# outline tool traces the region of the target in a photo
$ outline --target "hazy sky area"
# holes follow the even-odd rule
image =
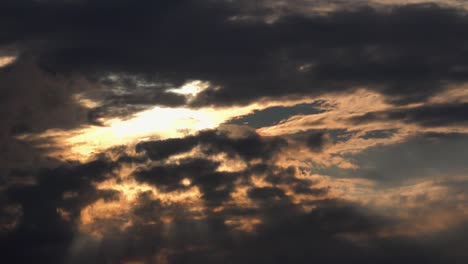
[[[468,2],[460,0],[329,0],[1,0],[0,9],[0,263],[75,264],[214,264],[275,263],[386,264],[468,264]]]

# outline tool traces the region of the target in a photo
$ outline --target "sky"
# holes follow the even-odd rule
[[[0,4],[0,263],[92,264],[274,263],[383,263],[468,264],[468,38],[468,4],[461,0],[257,0],[2,0]]]

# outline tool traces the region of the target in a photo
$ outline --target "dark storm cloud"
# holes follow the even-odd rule
[[[145,152],[151,160],[162,160],[174,155],[179,154],[190,151],[192,149],[198,144],[197,138],[193,136],[187,136],[189,137],[181,138],[169,139],[157,141],[153,141],[141,143],[136,146],[137,153],[138,152],[146,151]]]
[[[272,138],[263,137],[254,132],[245,137],[237,138],[233,139],[222,135],[214,136],[210,132],[206,133],[200,133],[201,143],[207,147],[201,150],[208,154],[225,153],[230,157],[235,157],[237,156],[247,161],[250,161],[256,159],[261,159],[266,160],[270,159],[279,152],[281,148],[287,146],[287,142],[283,139],[279,137],[270,137]]]
[[[450,104],[437,104],[427,105],[406,109],[399,109],[376,112],[370,112],[363,115],[351,118],[352,122],[359,124],[376,121],[398,121],[400,120],[407,123],[415,123],[427,127],[436,127],[459,126],[466,126],[468,123],[468,103],[454,103]]]
[[[50,129],[72,129],[88,123],[87,118],[88,110],[74,100],[73,95],[83,91],[90,90],[92,85],[82,78],[72,75],[63,76],[49,74],[37,66],[33,60],[21,60],[0,70],[0,172],[2,178],[8,175],[10,170],[15,168],[28,169],[32,167],[54,166],[57,162],[43,156],[43,150],[36,149],[35,145],[48,146],[47,139],[39,140],[32,144],[19,140],[15,137],[28,133],[40,133]]]
[[[41,132],[48,129],[55,128],[72,128],[81,125],[86,117],[86,109],[73,100],[72,95],[78,93],[87,89],[90,84],[84,80],[73,76],[56,76],[48,74],[36,66],[33,61],[22,61],[13,65],[0,69],[0,103],[1,101],[2,134],[13,135],[17,135],[30,132]]]
[[[204,177],[215,172],[215,171],[220,164],[206,159],[187,159],[189,160],[184,160],[179,164],[158,166],[154,167],[149,170],[143,170],[138,173],[136,178],[139,180],[151,183],[159,187],[163,191],[168,191],[168,192],[184,188],[182,180],[186,178],[191,180]],[[214,179],[218,181],[222,179]]]
[[[32,184],[17,184],[9,186],[6,190],[1,191],[7,205],[18,207],[21,213],[14,228],[8,232],[0,234],[0,244],[4,250],[2,261],[14,263],[63,263],[65,255],[76,232],[76,225],[79,218],[81,209],[87,205],[99,199],[111,200],[117,198],[117,192],[109,190],[97,190],[92,183],[103,181],[108,178],[112,170],[116,165],[107,160],[97,160],[82,164],[65,164],[53,169],[43,169],[35,175],[36,182]],[[67,214],[65,218],[60,212]]]
[[[291,203],[290,197],[286,195],[284,190],[285,186],[291,187],[293,192],[297,194],[319,197],[328,194],[328,189],[314,186],[319,182],[306,179],[301,179],[296,176],[300,168],[293,167],[283,168],[274,165],[275,155],[279,153],[280,147],[286,147],[285,139],[278,138],[263,138],[255,133],[251,133],[239,138],[231,137],[219,130],[207,130],[193,136],[188,136],[184,138],[155,141],[141,143],[136,147],[138,152],[143,152],[153,160],[163,161],[171,156],[189,152],[196,146],[200,146],[201,152],[206,156],[202,158],[185,158],[175,163],[163,164],[141,169],[136,174],[136,179],[142,182],[149,183],[157,187],[162,192],[184,191],[195,186],[198,187],[207,206],[218,206],[222,203],[230,201],[232,192],[242,186],[249,188],[248,197],[258,202],[266,203],[270,200],[276,201],[277,198],[287,204]],[[223,152],[230,158],[241,159],[247,162],[247,168],[234,172],[221,172],[217,170],[222,163],[210,160],[210,157],[215,156]],[[263,178],[274,186],[259,188],[250,188],[254,176]],[[261,163],[248,163],[254,159],[261,161]],[[189,185],[182,183],[186,179],[191,180]]]
[[[360,8],[333,12],[325,16],[319,15],[302,16],[294,13],[286,13],[271,25],[256,20],[232,19],[242,15],[239,2],[217,1],[140,1],[136,4],[132,1],[23,1],[2,1],[0,27],[4,27],[0,39],[5,43],[19,43],[19,47],[39,56],[43,66],[54,72],[66,70],[84,72],[99,79],[106,78],[108,72],[132,74],[156,83],[168,83],[178,86],[189,80],[208,80],[214,87],[202,93],[192,104],[196,105],[217,104],[243,104],[265,96],[287,96],[317,94],[366,86],[390,96],[393,102],[400,103],[423,100],[450,83],[462,83],[466,81],[466,50],[468,19],[464,13],[454,8],[440,7],[434,4],[422,5],[402,5],[385,11],[368,8]],[[110,104],[140,100],[131,96],[110,100]],[[177,104],[182,103],[175,97],[151,102]],[[162,93],[156,86],[153,93],[158,96]]]
[[[264,175],[264,179],[268,182],[275,186],[281,186],[283,185],[290,186],[295,194],[300,194],[316,196],[322,196],[328,194],[328,188],[323,188],[315,186],[320,182],[307,179],[301,179],[296,176],[300,169],[295,167],[291,166],[287,168],[283,168],[272,165],[266,164],[258,164],[253,166],[252,166],[243,173],[250,174],[260,175]]]
[[[275,155],[279,154],[280,148],[288,146],[283,138],[264,138],[253,132],[238,138],[229,136],[225,132],[218,130],[207,130],[193,136],[188,136],[184,138],[155,141],[140,143],[136,148],[140,153],[144,150],[145,154],[153,160],[162,161],[174,155],[186,153],[192,150],[195,146],[199,146],[201,151],[206,156],[202,158],[185,158],[176,163],[163,164],[141,169],[136,174],[136,180],[152,184],[163,192],[183,191],[195,186],[199,188],[207,206],[218,206],[222,203],[232,199],[231,193],[241,186],[251,187],[252,176],[259,176],[274,185],[273,187],[257,188],[249,188],[248,195],[251,199],[262,202],[277,198],[289,203],[289,198],[285,194],[283,189],[285,185],[291,187],[296,194],[316,196],[322,196],[328,193],[328,189],[314,187],[318,182],[297,178],[298,168],[290,167],[285,169],[274,165]],[[220,162],[211,161],[210,157],[215,156],[223,152],[230,158],[241,159],[247,162],[247,168],[236,172],[218,172]],[[191,180],[189,185],[184,185],[183,179]],[[250,164],[253,159],[262,162]]]
[[[164,259],[169,263],[217,263],[221,262],[234,263],[309,263],[313,262],[328,263],[431,263],[459,263],[463,258],[462,246],[467,245],[461,238],[466,232],[462,226],[454,228],[451,232],[457,230],[462,232],[453,236],[449,232],[428,238],[423,241],[402,237],[380,238],[375,235],[382,227],[391,227],[396,223],[370,213],[364,208],[340,201],[321,201],[314,204],[318,208],[308,214],[283,201],[273,200],[258,209],[255,215],[261,218],[264,222],[255,232],[247,233],[232,230],[224,222],[227,217],[239,212],[227,211],[222,214],[214,213],[202,220],[189,220],[184,213],[180,213],[167,231],[148,225],[139,225],[123,233],[117,233],[107,238],[99,250],[102,258],[118,262],[124,260],[145,261],[149,263],[159,263],[155,255],[165,252]],[[151,212],[161,214],[169,208],[160,203],[143,198],[135,213],[149,220],[153,219]],[[167,240],[162,237],[165,231],[171,239]],[[435,238],[444,237],[443,244]],[[454,248],[449,247],[450,243],[457,246]],[[246,215],[252,215],[251,211]]]
[[[247,161],[258,159],[268,160],[280,151],[281,148],[287,146],[287,142],[283,139],[279,137],[271,137],[273,138],[262,137],[253,131],[246,136],[237,138],[230,137],[225,131],[219,130],[208,130],[201,132],[194,136],[189,136],[182,138],[157,141],[144,142],[137,145],[137,151],[145,151],[151,159],[158,160],[166,158],[173,155],[189,151],[197,145],[201,147],[201,151],[206,154],[211,155],[222,153],[227,154],[230,158],[239,157]]]
[[[377,235],[380,230],[398,225],[399,220],[380,217],[368,209],[344,201],[330,200],[320,200],[307,202],[316,209],[308,213],[299,205],[292,202],[292,195],[286,192],[283,186],[290,186],[294,193],[319,197],[326,195],[329,189],[316,187],[317,182],[298,178],[299,167],[278,168],[267,158],[260,164],[253,164],[243,171],[234,173],[216,172],[219,164],[206,158],[187,158],[173,164],[161,164],[137,171],[134,176],[138,180],[155,185],[163,192],[183,191],[189,188],[181,184],[182,179],[187,178],[191,180],[190,186],[197,186],[208,209],[201,215],[194,215],[182,205],[165,203],[143,192],[130,211],[131,227],[124,229],[112,229],[98,242],[77,231],[75,227],[82,208],[101,198],[107,200],[118,199],[118,194],[112,191],[96,190],[92,184],[113,177],[112,172],[119,164],[103,158],[88,163],[64,165],[55,169],[43,170],[37,177],[37,184],[29,186],[14,186],[8,190],[9,207],[14,209],[14,205],[21,204],[20,222],[13,232],[0,235],[1,243],[8,252],[3,259],[17,263],[29,263],[33,260],[38,263],[116,263],[133,260],[155,263],[162,259],[171,263],[218,263],[226,260],[230,263],[305,263],[316,262],[339,263],[411,263],[415,262],[434,263],[457,263],[465,258],[460,248],[467,244],[465,240],[451,232],[458,230],[458,226],[444,233],[425,238],[395,237],[381,237]],[[157,141],[140,144],[139,148],[146,151],[130,161],[131,156],[119,160],[124,163],[143,164],[147,161],[139,156],[145,154],[156,161],[189,151],[200,142],[216,142],[220,136],[225,143],[233,139],[215,131],[208,131],[183,139]],[[427,145],[429,140],[440,153],[442,145],[453,150],[453,145],[447,146],[447,141],[456,144],[463,135],[428,135],[407,148],[415,150],[414,146]],[[232,192],[239,186],[248,187],[247,195],[255,207],[241,207],[230,204]],[[255,218],[261,221],[252,232],[239,231],[228,224],[235,219],[243,219]],[[253,174],[263,176],[273,187],[255,187],[250,180]],[[244,148],[234,148],[230,142],[227,147],[235,157],[243,157]],[[70,220],[63,219],[56,208],[62,208],[70,212]],[[174,220],[169,224],[164,224],[162,219],[168,215]],[[422,150],[427,155],[438,155],[427,149]],[[67,198],[63,197],[66,192],[77,193]],[[207,152],[207,158],[219,152]],[[377,154],[370,154],[363,159],[367,160]],[[209,210],[222,205],[221,210]],[[81,245],[73,250],[75,243]],[[119,154],[119,148],[112,151]],[[398,150],[405,145],[394,147]],[[441,236],[445,242],[440,243]]]
[[[258,200],[269,200],[273,199],[281,198],[285,197],[285,194],[283,190],[279,188],[273,187],[263,187],[259,188],[253,188],[248,191],[248,195],[251,199]]]
[[[303,194],[317,196],[322,196],[328,193],[328,188],[310,188],[306,186],[302,185],[295,185],[293,189],[296,194]]]
[[[220,162],[214,162],[208,158],[211,155],[216,155],[219,153],[210,151],[207,158],[187,158],[183,159],[176,163],[158,165],[148,168],[141,169],[135,174],[136,179],[142,182],[153,184],[162,192],[170,192],[187,190],[194,186],[198,186],[208,206],[215,206],[232,198],[231,194],[238,186],[251,186],[251,181],[253,176],[261,176],[274,187],[254,188],[249,189],[248,195],[251,199],[259,201],[279,198],[289,200],[283,190],[284,186],[290,186],[294,193],[298,194],[316,196],[322,196],[328,194],[328,188],[323,188],[315,187],[318,181],[297,178],[298,168],[290,167],[285,169],[274,165],[272,161],[268,159],[263,159],[261,164],[248,165],[246,169],[235,172],[218,172]],[[155,155],[152,151],[158,150],[158,147],[164,147],[167,142],[172,142],[175,140],[163,140],[165,141],[143,143],[147,149],[147,154],[154,157]],[[178,144],[174,144],[174,150],[182,150],[177,146],[185,139],[176,139]],[[184,179],[190,180],[190,184],[186,185],[182,184]],[[161,148],[161,152],[167,154],[167,149]],[[189,151],[193,145],[188,147],[183,151]],[[172,156],[181,152],[173,152]],[[190,142],[192,138],[185,138]],[[204,136],[209,133],[205,131]],[[250,147],[257,147],[254,144]],[[241,152],[240,155],[235,155],[242,157]],[[155,157],[161,157],[159,154]]]
[[[274,221],[259,228],[257,235],[243,242],[241,247],[242,251],[237,254],[233,263],[309,263],[313,262],[326,263],[413,263],[417,262],[436,263],[447,261],[447,263],[456,263],[449,257],[447,248],[435,248],[434,241],[426,242],[425,247],[410,239],[398,238],[383,239],[373,238],[361,245],[342,238],[346,234],[350,235],[371,234],[377,231],[381,226],[392,225],[392,223],[373,215],[366,213],[359,207],[334,201],[318,203],[319,208],[309,213],[300,213],[284,217],[279,221]],[[435,250],[431,252],[427,249]]]
[[[360,137],[364,139],[383,138],[387,138],[391,137],[399,131],[396,129],[390,129],[388,130],[374,130],[366,132],[366,134],[362,136]]]

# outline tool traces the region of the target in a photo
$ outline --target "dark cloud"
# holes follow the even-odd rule
[[[6,213],[0,223],[9,223],[19,218],[16,228],[0,235],[0,243],[8,250],[3,259],[17,263],[29,263],[34,260],[39,263],[92,263],[134,261],[180,263],[217,263],[227,259],[229,263],[282,263],[286,262],[305,263],[312,261],[334,263],[405,263],[412,262],[439,263],[458,263],[466,258],[460,249],[467,242],[451,230],[435,234],[431,237],[414,238],[403,236],[382,237],[378,235],[381,230],[397,227],[400,223],[399,219],[380,216],[369,209],[349,202],[332,199],[319,199],[299,204],[293,203],[293,195],[286,188],[297,194],[326,198],[329,188],[317,187],[318,182],[298,177],[302,169],[296,167],[282,168],[274,165],[273,159],[261,159],[262,163],[251,164],[245,170],[237,172],[218,172],[219,163],[210,159],[215,151],[206,152],[204,158],[186,158],[174,163],[160,163],[146,167],[148,159],[142,158],[143,153],[157,162],[191,150],[199,142],[207,144],[221,137],[223,142],[236,139],[215,131],[205,131],[197,135],[180,139],[157,141],[143,143],[137,147],[146,151],[134,158],[120,149],[112,149],[112,155],[119,153],[123,157],[114,161],[103,158],[87,163],[65,164],[57,168],[39,171],[34,185],[14,185],[7,191],[8,207],[2,206]],[[116,191],[97,190],[93,184],[111,178],[119,179],[116,169],[127,164],[140,165],[134,176],[137,180],[152,184],[165,193],[187,190],[194,186],[200,189],[206,209],[201,212],[191,212],[183,204],[169,203],[143,192],[123,219],[132,219],[132,225],[124,230],[113,226],[122,219],[109,219],[104,226],[106,230],[99,242],[76,229],[82,209],[100,198],[106,201],[118,201],[119,195]],[[422,146],[425,160],[435,152],[426,150],[431,145],[440,152],[443,145],[448,150],[457,150],[452,144],[456,144],[463,135],[444,135],[432,134],[391,148],[390,151],[404,153],[406,148],[414,150]],[[233,203],[233,192],[240,187],[247,187],[246,196],[252,201],[252,205],[238,206]],[[247,221],[254,218],[259,221],[250,232],[234,228],[242,225],[234,221]],[[259,187],[254,185],[252,179],[253,175],[271,183],[272,187]],[[229,147],[233,157],[244,157],[242,148]],[[377,157],[376,152],[362,157],[369,162],[370,157]],[[61,216],[59,208],[69,213],[68,218]],[[306,211],[301,205],[313,206],[313,211]],[[189,187],[181,183],[184,178],[190,179]],[[428,158],[433,165],[436,159]],[[394,168],[403,166],[389,164]],[[66,193],[76,193],[67,197]]]
[[[263,187],[261,188],[254,188],[248,191],[248,195],[251,199],[258,200],[263,200],[280,199],[284,197],[285,197],[284,191],[282,189],[273,187]]]
[[[149,158],[153,160],[162,160],[174,155],[179,154],[190,151],[192,149],[198,144],[197,138],[192,136],[188,136],[190,137],[170,139],[157,141],[146,142],[138,144],[136,147],[137,152],[145,151]]]
[[[391,137],[399,131],[396,129],[390,129],[388,130],[375,130],[366,132],[366,134],[362,136],[360,137],[364,139],[383,138],[387,138]]]
[[[293,189],[296,194],[303,194],[317,196],[322,196],[328,193],[328,188],[309,188],[308,186],[300,185],[296,185]]]
[[[244,243],[242,249],[246,251],[237,258],[235,262],[278,263],[290,262],[299,263],[310,263],[311,260],[319,262],[336,263],[372,263],[376,261],[383,263],[411,263],[421,261],[429,263],[436,263],[444,260],[448,257],[437,255],[439,250],[434,251],[434,256],[412,241],[403,239],[394,239],[390,240],[380,239],[371,240],[369,245],[355,244],[339,236],[347,233],[351,236],[365,233],[371,234],[381,226],[389,224],[375,216],[364,213],[357,207],[333,202],[331,203],[321,203],[322,207],[310,213],[294,215],[296,217],[285,217],[280,221],[269,224],[260,229],[258,235]],[[270,248],[275,248],[274,252]]]
[[[327,134],[323,133],[312,133],[307,137],[306,142],[307,147],[316,152],[320,152],[323,150],[324,146],[327,142]]]
[[[222,261],[230,263],[282,263],[287,262],[308,263],[312,261],[332,263],[410,263],[418,262],[431,263],[458,263],[463,255],[458,244],[460,236],[451,236],[442,243],[430,237],[423,242],[404,237],[388,238],[379,238],[375,235],[382,227],[391,226],[395,223],[369,213],[365,209],[355,205],[336,201],[325,201],[316,203],[317,209],[309,213],[292,210],[290,206],[281,207],[275,206],[274,216],[267,213],[260,214],[264,222],[253,234],[230,230],[223,221],[224,215],[213,215],[201,220],[188,220],[181,213],[168,230],[170,240],[164,239],[163,230],[145,224],[122,234],[117,233],[107,238],[100,248],[100,253],[115,262],[126,260],[137,260],[157,263],[158,257],[170,263],[218,263]],[[144,216],[154,208],[159,208],[158,213],[164,210],[160,203],[148,202],[141,204],[147,209],[140,211]],[[144,239],[139,239],[131,234],[140,234]],[[447,246],[453,243],[458,246],[453,249]],[[153,203],[154,207],[145,207]],[[155,239],[149,244],[149,238]]]
[[[220,130],[208,130],[200,132],[196,135],[183,138],[154,141],[141,143],[136,146],[137,151],[141,152],[144,150],[146,155],[155,161],[164,160],[174,155],[188,152],[196,146],[200,146],[201,152],[209,158],[191,158],[183,159],[179,163],[155,166],[149,169],[144,169],[138,172],[137,179],[143,182],[151,183],[165,192],[172,192],[178,190],[183,190],[193,186],[198,186],[207,204],[216,205],[231,198],[230,194],[234,191],[236,181],[247,181],[254,171],[267,173],[271,169],[268,165],[281,148],[288,145],[283,138],[264,138],[254,132],[242,137],[233,137]],[[266,165],[254,165],[242,172],[218,172],[219,162],[210,161],[209,157],[224,153],[231,159],[240,159],[248,162],[259,160]],[[189,179],[191,183],[188,187],[183,185],[183,179]]]
[[[191,150],[196,146],[200,146],[203,153],[210,155],[222,153],[227,154],[230,158],[239,157],[247,161],[258,159],[270,159],[282,149],[280,148],[287,146],[287,141],[279,137],[262,137],[256,133],[252,132],[245,136],[237,137],[230,137],[226,131],[218,130],[209,130],[201,132],[194,136],[188,136],[184,138],[145,142],[137,145],[137,151],[141,151],[145,150],[149,157],[154,160],[158,160],[163,159],[175,154],[179,154]]]
[[[351,118],[351,121],[358,124],[363,123],[379,121],[402,121],[408,123],[415,123],[427,127],[465,126],[468,124],[468,103],[452,103],[450,104],[435,104],[427,105],[406,109],[399,109],[375,112],[370,112],[363,115]]]
[[[137,175],[137,179],[154,184],[164,191],[173,191],[185,188],[181,181],[186,178],[192,180],[196,179],[197,181],[214,173],[219,165],[220,164],[206,159],[187,159],[178,164],[163,166],[156,166],[148,170],[140,171]],[[222,179],[214,178],[214,181]]]
[[[88,99],[99,102],[101,104],[88,112],[88,117],[89,121],[96,124],[100,124],[100,119],[113,117],[124,118],[130,117],[135,113],[156,105],[163,105],[169,107],[176,107],[186,104],[186,96],[165,91],[173,87],[167,84],[151,83],[145,82],[140,78],[122,74],[118,75],[105,76],[100,80],[101,89],[96,89],[95,91],[86,93]]]
[[[364,7],[333,12],[327,15],[302,16],[294,13],[286,13],[273,23],[268,24],[255,20],[236,20],[232,18],[242,15],[242,2],[216,1],[141,1],[137,4],[123,0],[118,2],[98,1],[10,1],[2,2],[0,26],[6,27],[0,38],[4,43],[19,43],[20,48],[39,55],[44,66],[54,72],[66,70],[84,72],[99,79],[106,79],[109,73],[135,75],[137,79],[176,86],[191,80],[209,81],[213,86],[198,96],[192,105],[221,104],[244,104],[262,97],[309,95],[338,91],[345,91],[364,86],[386,94],[396,103],[420,101],[444,88],[447,83],[465,83],[467,19],[464,13],[456,9],[433,4],[403,5],[385,11]],[[109,98],[109,105],[157,103],[175,105],[183,103],[182,98],[163,93],[159,84],[145,92]]]
[[[233,157],[237,156],[247,161],[250,161],[256,159],[261,159],[266,160],[270,159],[282,149],[280,148],[287,146],[287,142],[283,139],[279,137],[262,137],[255,133],[250,134],[245,137],[235,138],[230,138],[222,135],[216,136],[212,136],[211,132],[209,132],[200,134],[201,140],[206,147],[203,151],[208,154],[222,153],[226,153],[228,156]]]
[[[199,187],[207,204],[217,205],[221,202],[231,200],[231,193],[240,185],[248,185],[254,175],[260,176],[274,185],[283,186],[291,186],[296,194],[303,194],[317,196],[328,194],[328,189],[314,187],[317,182],[305,179],[299,179],[296,175],[298,168],[290,167],[285,169],[274,165],[274,156],[281,146],[285,146],[284,140],[279,138],[269,139],[262,138],[256,134],[250,134],[245,137],[237,138],[230,137],[220,131],[211,130],[202,132],[197,135],[183,138],[140,143],[137,148],[141,153],[142,149],[153,160],[164,160],[173,155],[185,153],[193,149],[199,143],[203,152],[208,158],[186,158],[174,163],[160,165],[138,171],[136,178],[140,181],[150,183],[154,185],[164,192],[171,192],[185,190],[194,186]],[[262,163],[249,164],[246,169],[236,172],[218,172],[220,162],[210,161],[209,156],[225,153],[231,158],[240,158],[248,162],[254,158],[260,159]],[[266,187],[249,189],[248,196],[255,200],[284,199],[288,200],[282,188],[276,187]],[[183,185],[184,179],[190,179],[190,185]],[[249,150],[254,148],[254,152]]]
[[[117,192],[110,190],[97,190],[93,184],[104,180],[111,176],[111,172],[115,165],[106,160],[98,160],[83,164],[65,164],[54,169],[45,169],[38,172],[35,176],[36,183],[10,185],[3,193],[8,207],[1,207],[12,212],[11,207],[19,209],[20,213],[16,220],[16,225],[7,232],[0,234],[0,244],[5,250],[1,260],[7,262],[26,263],[34,262],[43,263],[63,263],[65,255],[76,233],[76,225],[79,218],[81,209],[87,205],[99,199],[111,200],[117,198]]]
[[[248,173],[258,175],[264,175],[264,179],[275,186],[290,186],[295,194],[300,194],[316,196],[322,196],[328,194],[328,188],[324,188],[315,186],[320,182],[308,179],[298,178],[297,174],[301,172],[302,169],[291,166],[287,168],[283,168],[274,166],[275,165],[259,164],[261,165],[256,165],[249,168]]]
[[[6,68],[0,69],[0,80],[2,127],[2,134],[13,136],[30,132],[41,132],[48,129],[57,128],[72,128],[78,126],[86,121],[86,109],[75,102],[72,96],[76,93],[87,90],[90,84],[82,79],[78,78],[50,75],[39,68],[31,61],[27,62],[20,62]]]
[[[30,133],[40,133],[52,129],[72,129],[88,123],[87,115],[88,110],[77,102],[74,98],[74,94],[93,89],[92,85],[83,78],[73,75],[62,76],[49,74],[35,64],[33,60],[21,60],[0,70],[0,172],[4,178],[14,168],[28,169],[38,167],[57,166],[57,161],[44,157],[44,152],[56,147],[50,145],[47,139],[38,140],[33,144],[22,141],[16,137]],[[41,149],[35,148],[42,145]]]

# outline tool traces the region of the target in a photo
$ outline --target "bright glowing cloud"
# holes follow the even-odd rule
[[[169,92],[173,92],[174,93],[188,96],[192,98],[209,87],[209,83],[207,82],[198,81],[194,81],[186,84],[179,88],[174,88],[166,90]]]
[[[126,120],[116,118],[108,120],[103,120],[104,126],[91,126],[79,129],[71,130],[50,130],[42,134],[36,135],[21,135],[21,139],[29,140],[50,139],[65,148],[50,154],[62,158],[85,160],[95,153],[107,148],[120,145],[131,145],[142,141],[154,139],[163,139],[181,137],[207,129],[212,129],[234,118],[252,113],[256,110],[263,109],[275,106],[291,106],[302,103],[313,101],[309,98],[305,98],[301,100],[267,101],[256,103],[249,105],[240,107],[218,108],[207,108],[193,109],[182,107],[173,108],[156,106],[148,110],[137,113],[134,117]],[[86,100],[86,105],[93,105],[93,102]],[[83,99],[78,97],[82,103]]]
[[[16,61],[16,56],[2,56],[4,57],[0,57],[0,68],[5,67],[11,64]]]

